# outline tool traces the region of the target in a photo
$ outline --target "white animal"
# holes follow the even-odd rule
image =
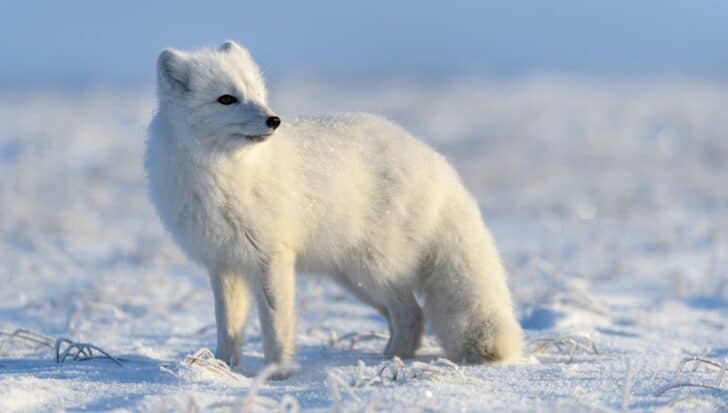
[[[366,114],[351,114],[281,121],[268,106],[265,86],[259,69],[247,51],[230,40],[217,49],[189,53],[169,49],[162,52],[158,60],[158,110],[150,128],[145,161],[151,196],[162,222],[189,256],[209,269],[214,294],[217,329],[217,357],[233,365],[238,364],[241,333],[248,309],[250,292],[256,297],[267,364],[290,361],[294,352],[294,272],[299,271],[328,274],[388,319],[390,334],[384,356],[412,357],[421,341],[424,319],[428,319],[448,358],[473,363],[518,359],[522,345],[521,329],[514,316],[503,266],[477,205],[443,157],[399,127],[382,118]],[[421,309],[415,295],[425,302]]]

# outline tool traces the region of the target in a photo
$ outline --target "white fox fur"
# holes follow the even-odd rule
[[[158,60],[158,111],[150,127],[146,161],[151,197],[164,224],[185,252],[209,270],[214,294],[217,326],[217,357],[233,365],[238,363],[242,327],[245,322],[250,292],[255,297],[260,317],[266,362],[290,361],[294,352],[294,271],[328,274],[359,298],[377,309],[388,321],[391,334],[385,350],[385,356],[412,357],[421,340],[426,317],[449,359],[477,363],[518,358],[521,352],[521,329],[514,316],[503,265],[475,202],[444,158],[401,128],[375,115],[355,114],[285,120],[275,132],[265,121],[274,113],[268,108],[265,86],[259,70],[246,50],[233,42],[227,42],[219,49],[193,52],[163,51]],[[216,100],[222,95],[231,95],[239,101],[225,106]],[[425,301],[422,310],[414,295]]]

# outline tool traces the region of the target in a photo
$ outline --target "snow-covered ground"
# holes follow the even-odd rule
[[[299,79],[274,86],[271,105],[284,115],[337,111],[373,111],[400,122],[449,156],[478,199],[503,255],[529,345],[527,360],[514,366],[456,366],[439,359],[440,350],[430,335],[416,360],[387,361],[380,354],[386,341],[384,320],[324,278],[302,276],[299,283],[298,370],[289,380],[266,382],[255,378],[263,368],[259,323],[254,313],[249,321],[242,368],[230,374],[188,356],[215,345],[212,295],[204,271],[184,258],[161,227],[147,199],[142,163],[145,126],[155,109],[152,91],[99,90],[75,93],[0,94],[0,332],[0,411],[71,410],[210,411],[230,408],[295,411],[728,411],[728,164],[728,86],[690,81],[635,83],[532,78],[502,82],[469,80],[427,86],[394,82],[362,87]],[[121,366],[108,359],[56,362],[55,338],[95,344],[120,360]],[[30,340],[26,332],[9,337],[18,328],[46,336]],[[695,355],[717,364],[690,361],[680,370],[680,363]],[[682,382],[714,387],[668,388]]]

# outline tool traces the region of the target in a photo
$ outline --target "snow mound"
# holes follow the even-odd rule
[[[728,138],[728,86],[696,82],[646,83],[583,81],[537,78],[499,83],[473,80],[430,86],[395,83],[363,87],[299,80],[273,90],[271,104],[281,115],[338,111],[375,111],[400,122],[447,155],[480,202],[504,259],[530,351],[521,364],[472,366],[448,363],[430,334],[415,360],[384,360],[381,355],[386,339],[384,320],[325,279],[303,276],[299,282],[298,366],[288,381],[267,380],[275,371],[264,369],[259,325],[254,316],[248,324],[242,366],[231,371],[216,363],[204,349],[216,345],[212,295],[202,269],[186,261],[164,232],[147,201],[142,156],[146,125],[153,113],[153,93],[107,90],[67,94],[0,95],[0,344],[0,411],[76,410],[205,411],[240,407],[260,411],[655,411],[715,411],[728,409]],[[97,346],[119,360],[70,356],[56,364],[53,345],[60,336]]]

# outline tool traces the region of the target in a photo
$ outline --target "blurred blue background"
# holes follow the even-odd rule
[[[678,76],[723,77],[728,70],[728,2],[719,0],[693,1],[658,0],[591,2],[575,0],[530,1],[452,1],[448,2],[386,1],[347,2],[327,0],[298,2],[236,1],[209,2],[175,1],[152,2],[50,1],[3,2],[0,6],[0,87],[6,89],[53,86],[61,88],[94,85],[152,85],[155,55],[164,47],[191,48],[218,44],[229,37],[248,46],[270,80],[283,76],[307,74],[352,80],[399,77],[433,80],[460,76],[487,77],[514,76],[542,73],[576,76],[612,76],[627,77]]]

